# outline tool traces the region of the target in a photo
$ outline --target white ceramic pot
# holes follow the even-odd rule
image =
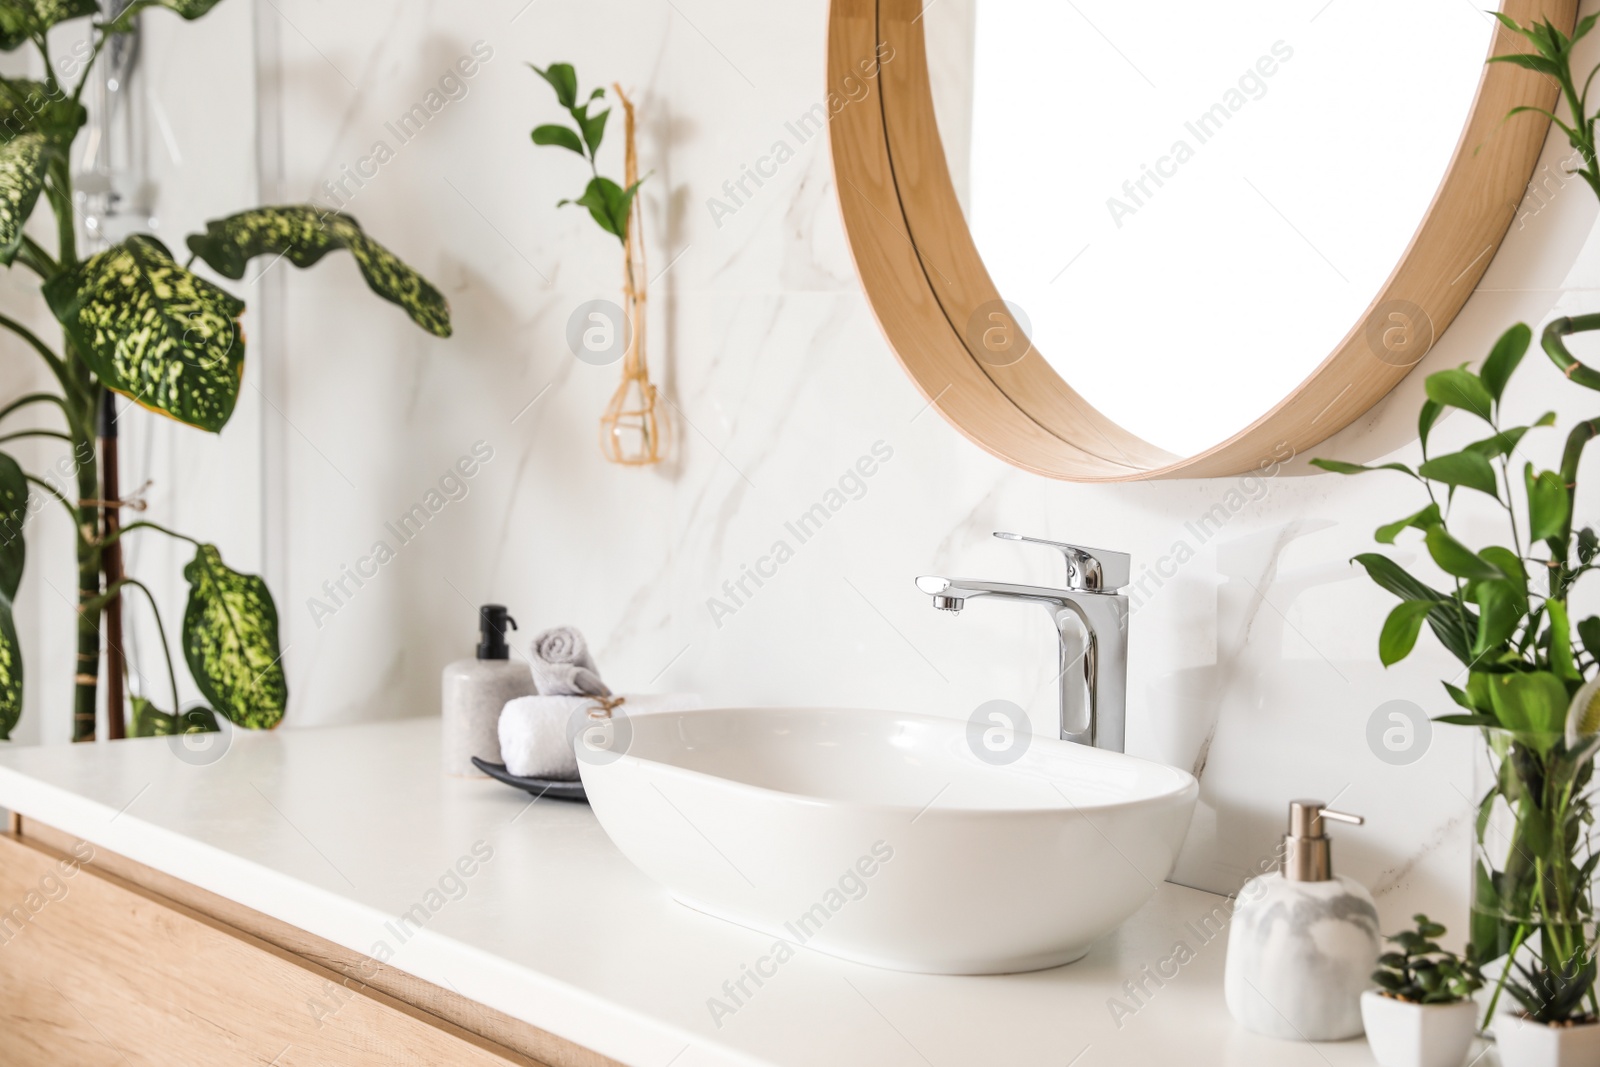
[[[1385,996],[1376,991],[1366,991],[1361,996],[1361,1012],[1371,1051],[1381,1067],[1461,1067],[1474,1037],[1477,1005],[1470,1000],[1447,1004],[1420,1005]]]
[[[1496,1018],[1494,1030],[1502,1067],[1594,1067],[1600,1063],[1600,1022],[1568,1027],[1550,1026],[1507,1013]]]

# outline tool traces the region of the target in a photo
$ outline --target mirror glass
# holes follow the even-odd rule
[[[1184,0],[936,0],[923,9],[932,95],[951,177],[976,245],[997,288],[1056,373],[1118,424],[1176,455],[1192,455],[1235,434],[1290,394],[1359,322],[1425,216],[1467,120],[1493,34],[1492,18],[1470,3],[1395,4],[1384,0],[1245,0],[1220,8]]]

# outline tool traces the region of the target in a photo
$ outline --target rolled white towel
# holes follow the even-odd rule
[[[569,695],[608,696],[612,693],[601,679],[581,633],[573,627],[557,627],[544,631],[533,638],[531,645],[531,669],[540,695],[558,696]]]
[[[519,697],[506,703],[500,717],[498,729],[501,751],[508,772],[516,776],[569,781],[579,779],[575,740],[590,720],[587,713],[600,706],[592,696],[535,696]],[[703,701],[695,693],[625,696],[610,714],[616,754],[626,754],[628,722],[629,717],[659,712],[691,710],[703,707]]]

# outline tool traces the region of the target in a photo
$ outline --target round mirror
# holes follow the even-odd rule
[[[1546,131],[1532,114],[1502,122],[1512,105],[1548,106],[1554,89],[1541,77],[1486,57],[1523,48],[1474,4],[1397,5],[1377,0],[1242,1],[1226,10],[1178,1],[835,0],[831,67],[837,79],[849,68],[875,97],[837,112],[832,132],[842,208],[866,289],[902,361],[937,408],[971,438],[1012,462],[1053,476],[1089,480],[1234,473],[1311,446],[1359,416],[1416,365],[1471,291],[1513,218]],[[1512,18],[1547,16],[1570,28],[1575,4],[1507,0]],[[858,57],[878,58],[865,78]]]

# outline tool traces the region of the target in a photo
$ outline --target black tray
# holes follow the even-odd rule
[[[487,762],[477,757],[472,757],[472,763],[490,777],[539,797],[586,802],[586,795],[581,780],[569,781],[516,776],[509,773],[504,764]]]

